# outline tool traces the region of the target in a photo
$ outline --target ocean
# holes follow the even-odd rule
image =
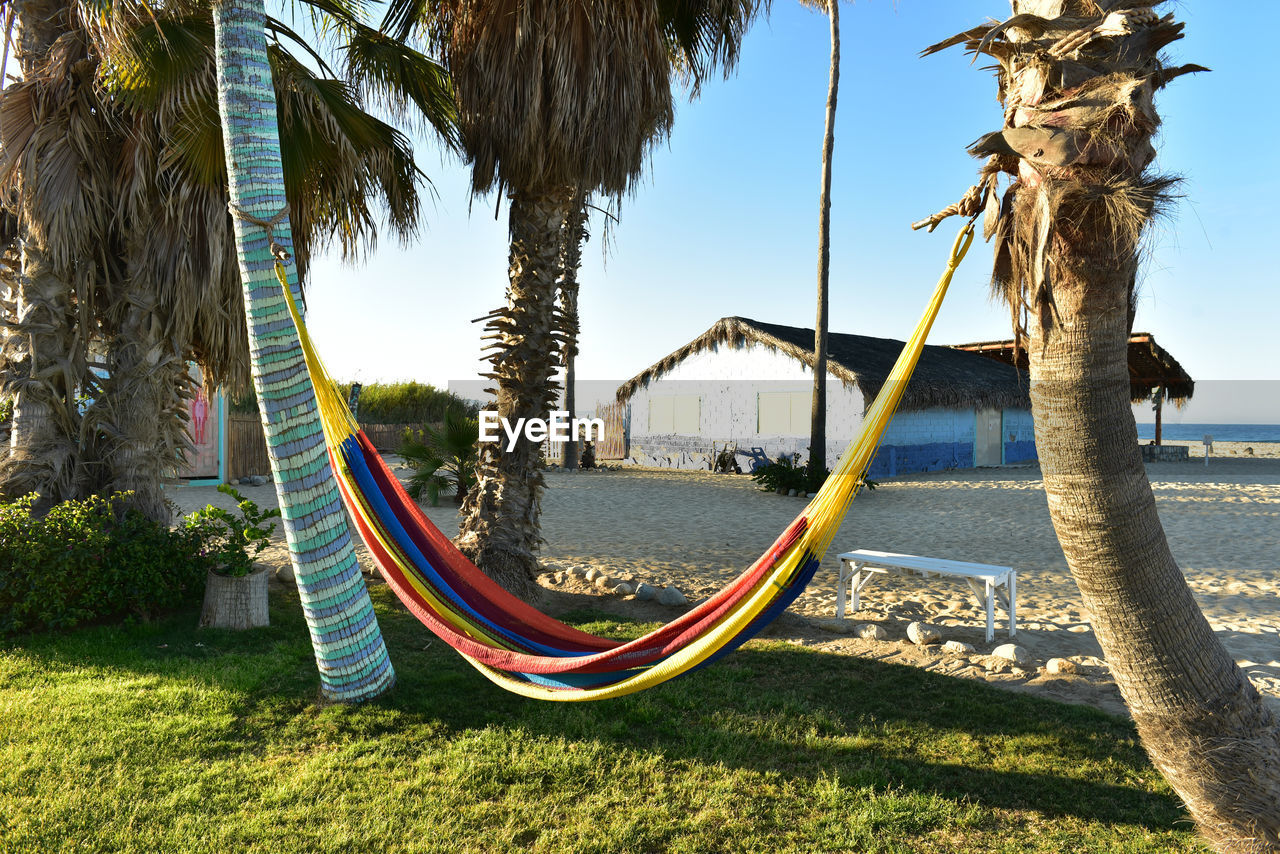
[[[1167,421],[1162,425],[1162,439],[1177,441],[1202,441],[1205,434],[1212,435],[1215,442],[1251,442],[1262,443],[1269,442],[1280,443],[1280,425],[1270,424],[1215,424],[1171,423]],[[1137,428],[1140,441],[1147,442],[1154,439],[1154,423],[1138,423]]]

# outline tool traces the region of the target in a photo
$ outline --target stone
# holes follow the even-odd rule
[[[591,568],[585,571],[584,577],[587,581],[594,582],[603,575],[598,569]]]
[[[940,634],[934,627],[917,621],[913,621],[908,625],[907,632],[908,639],[912,642],[921,646],[938,643],[942,640]]]
[[[263,486],[268,482],[268,478],[264,475],[254,475],[249,478],[250,485],[255,486]]]
[[[655,599],[658,593],[656,588],[644,582],[640,582],[635,586],[634,596],[637,601],[649,601]]]
[[[687,605],[687,599],[683,593],[677,588],[673,586],[669,586],[664,588],[658,593],[657,600],[661,605],[672,607]]]
[[[836,618],[816,622],[817,627],[825,631],[840,634],[848,634],[854,630],[853,625],[848,621]]]
[[[886,640],[888,636],[886,630],[878,624],[864,623],[858,625],[855,630],[857,637],[864,639],[880,641]]]
[[[1010,668],[1010,674],[1014,676],[1024,676],[1028,673],[1024,669],[1016,666]]]
[[[633,589],[631,585],[625,582],[620,582],[613,586],[610,592],[615,595],[622,596],[632,595]]]
[[[286,562],[280,566],[275,570],[274,577],[283,583],[292,584],[296,583],[292,562]]]
[[[1079,673],[1079,667],[1076,663],[1067,659],[1059,658],[1053,658],[1046,662],[1045,668],[1046,672],[1053,675]]]
[[[971,644],[955,640],[950,640],[945,642],[944,649],[949,652],[963,655],[967,655],[975,652],[975,647]]]
[[[793,489],[788,489],[787,494],[789,497],[793,497],[797,495],[797,490],[793,488]]]
[[[556,572],[552,577],[553,583],[558,584],[564,584],[567,578],[567,573],[563,572]]]
[[[1019,664],[1027,662],[1029,658],[1027,650],[1019,645],[1012,643],[1007,643],[996,647],[992,652],[992,655],[1003,660]]]
[[[600,573],[594,580],[594,586],[600,589],[608,590],[616,586],[617,582],[606,575]]]

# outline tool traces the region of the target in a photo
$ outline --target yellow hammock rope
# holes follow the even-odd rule
[[[857,492],[883,435],[897,408],[955,272],[975,238],[972,220],[960,231],[954,241],[946,267],[919,322],[866,415],[860,433],[847,448],[833,472],[803,513],[809,523],[796,543],[776,562],[775,567],[745,598],[710,629],[670,657],[612,685],[574,690],[557,689],[519,680],[462,654],[477,670],[500,687],[529,698],[559,701],[599,700],[627,695],[680,675],[708,659],[761,615],[803,567],[806,555],[824,555]],[[330,447],[335,450],[359,429],[336,385],[329,377],[302,320],[288,283],[283,265],[275,265],[298,334],[317,398],[324,432]],[[427,588],[414,584],[443,618],[470,636],[500,648],[509,646],[466,620]],[[339,477],[350,476],[349,468],[338,453]],[[371,508],[361,499],[359,510],[367,515]],[[405,559],[398,549],[390,547],[389,552],[401,560]],[[392,546],[379,534],[375,534],[384,547]],[[351,494],[360,497],[359,489],[351,488]]]

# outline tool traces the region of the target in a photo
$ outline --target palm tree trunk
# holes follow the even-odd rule
[[[129,274],[113,297],[118,316],[114,321],[107,351],[108,374],[99,397],[85,417],[92,417],[97,431],[106,436],[99,451],[112,491],[130,491],[128,505],[159,522],[169,523],[173,515],[165,498],[164,478],[173,476],[178,462],[189,446],[179,413],[186,414],[184,389],[190,387],[183,350],[171,340],[155,307],[155,288]]]
[[[325,693],[331,700],[356,701],[378,696],[394,684],[393,671],[356,558],[339,492],[329,463],[312,386],[305,367],[298,338],[274,272],[270,242],[263,229],[236,216],[235,233],[249,333],[252,372],[289,549]],[[219,0],[214,6],[219,101],[232,207],[268,221],[284,207],[285,199],[274,95],[266,52],[263,0]],[[292,244],[287,217],[275,230],[275,237],[286,249]],[[290,286],[301,300],[293,261],[288,266]]]
[[[819,483],[826,470],[826,400],[829,278],[830,270],[830,195],[832,179],[832,162],[839,81],[840,47],[839,18],[839,0],[828,0],[831,34],[831,53],[822,155],[822,168],[820,200],[818,283],[814,350],[815,354],[809,456],[810,487]]]
[[[555,397],[554,369],[559,361],[554,308],[560,260],[562,227],[569,210],[567,190],[513,193],[510,211],[510,281],[507,304],[486,327],[497,337],[489,378],[496,380],[496,411],[513,426],[522,418],[546,418]],[[466,501],[457,545],[482,570],[511,593],[529,599],[536,593],[537,551],[540,545],[540,499],[544,484],[539,445],[521,437],[512,451],[505,451],[505,443],[482,443],[475,484]]]
[[[563,340],[564,364],[566,372],[565,389],[565,407],[571,419],[576,416],[575,366],[580,328],[578,305],[579,284],[577,276],[581,263],[583,245],[589,236],[586,227],[587,218],[586,195],[579,190],[570,201],[568,215],[565,221],[561,254],[562,272],[560,287],[560,311]],[[577,469],[579,464],[577,444],[571,430],[569,439],[563,446],[563,466],[571,471]]]
[[[41,497],[37,505],[42,508],[77,495],[80,459],[80,419],[76,401],[84,371],[85,342],[77,334],[77,319],[72,287],[55,270],[41,214],[52,207],[47,200],[30,196],[40,192],[40,181],[23,180],[25,197],[21,199],[22,264],[15,309],[17,325],[9,334],[20,343],[11,347],[6,373],[7,390],[14,401],[9,453],[0,476],[0,492],[13,497],[36,491]],[[70,28],[69,5],[58,0],[19,0],[14,6],[16,23],[15,56],[26,78],[37,74],[55,40]],[[38,169],[40,158],[50,155],[45,144],[24,161]]]
[[[1036,440],[1052,521],[1110,667],[1152,760],[1185,802],[1205,835],[1221,851],[1276,851],[1280,846],[1280,733],[1275,718],[1210,629],[1170,551],[1141,458],[1129,395],[1126,267],[1137,266],[1133,258],[1106,258],[1105,247],[1059,243],[1050,256],[1060,277],[1054,284],[1059,319],[1050,327],[1033,318],[1028,346]]]
[[[1014,177],[1002,207],[989,207],[997,243],[995,280],[1018,317],[1026,306],[1031,394],[1037,445],[1052,522],[1111,669],[1152,761],[1180,795],[1205,836],[1222,852],[1280,851],[1280,725],[1209,627],[1169,549],[1142,461],[1129,394],[1128,341],[1142,232],[1161,202],[1170,181],[1147,171],[1155,153],[1150,141],[1160,122],[1153,103],[1157,89],[1199,66],[1170,67],[1159,57],[1160,48],[1181,37],[1182,25],[1140,3],[1107,16],[1090,0],[1013,0],[1014,20],[987,41],[1000,63],[1006,126],[972,146],[973,153],[989,155],[982,183],[991,192],[997,171]],[[981,31],[960,38],[984,49]]]

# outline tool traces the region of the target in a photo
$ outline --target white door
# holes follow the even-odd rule
[[[1002,412],[998,410],[978,410],[976,414],[975,457],[975,466],[998,466],[1002,464]]]

